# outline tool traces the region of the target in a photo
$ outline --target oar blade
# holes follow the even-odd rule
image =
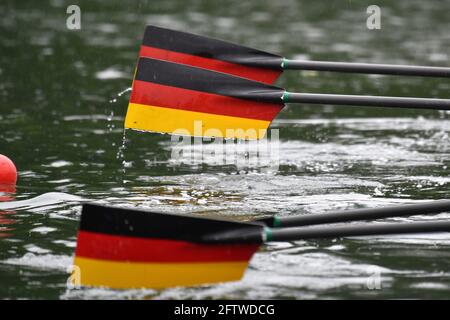
[[[253,238],[239,243],[220,243],[214,244],[202,243],[202,238],[208,235],[225,232],[258,232],[261,227],[257,225],[186,216],[165,214],[126,208],[108,207],[90,204],[83,205],[74,263],[80,270],[80,284],[84,286],[99,286],[119,289],[138,288],[146,288],[159,289],[178,286],[186,286],[240,280],[250,260],[261,244]]]
[[[147,57],[185,64],[193,66],[230,74],[254,80],[271,84],[278,78],[282,71],[281,67],[283,58],[274,54],[228,42],[194,34],[193,34],[150,25],[146,27],[143,40],[140,51],[140,57]]]
[[[212,137],[235,138],[251,140],[263,138],[272,120],[283,107],[282,99],[283,89],[263,83],[208,70],[151,58],[140,58],[138,64],[125,122],[125,127],[137,130],[201,137]]]

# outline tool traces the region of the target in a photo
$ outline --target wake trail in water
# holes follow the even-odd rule
[[[55,192],[50,192],[35,197],[30,199],[16,201],[0,202],[0,210],[21,209],[29,209],[33,208],[49,206],[57,204],[66,203],[77,203],[89,201],[89,200],[78,196],[65,193]]]

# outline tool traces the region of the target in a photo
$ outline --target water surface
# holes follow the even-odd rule
[[[118,298],[296,298],[448,298],[450,287],[450,236],[445,234],[340,239],[268,244],[255,255],[242,281],[194,288],[177,288],[160,291],[144,290],[117,291],[104,289],[67,290],[67,268],[72,262],[82,201],[90,201],[179,213],[241,219],[250,219],[270,214],[291,215],[361,207],[370,207],[448,198],[450,181],[449,115],[443,112],[323,106],[290,106],[283,110],[271,127],[280,129],[280,165],[277,171],[267,172],[258,167],[246,168],[210,163],[175,165],[171,163],[171,141],[169,136],[122,131],[136,57],[145,24],[154,24],[209,35],[280,53],[292,58],[391,63],[449,65],[450,39],[448,14],[450,3],[442,1],[379,1],[382,11],[382,30],[370,31],[365,26],[367,1],[221,1],[220,5],[211,1],[78,1],[82,11],[82,30],[73,32],[66,29],[66,1],[1,1],[0,43],[0,152],[13,158],[20,170],[16,193],[0,205],[0,298],[49,298],[53,299]],[[446,80],[304,72],[286,72],[277,84],[293,91],[332,93],[392,95],[449,98],[450,82]],[[448,219],[449,212],[435,217],[418,216],[398,221]],[[380,276],[382,288],[370,290],[374,274]]]

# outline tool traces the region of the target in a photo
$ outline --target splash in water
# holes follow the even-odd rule
[[[133,90],[131,89],[133,88],[130,87],[126,88],[126,89],[122,91],[117,94],[116,93],[116,97],[109,100],[109,103],[116,103],[118,99],[119,98],[125,94],[125,93],[130,92]]]

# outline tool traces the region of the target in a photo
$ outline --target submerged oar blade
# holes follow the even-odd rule
[[[240,239],[239,243],[220,243],[214,244],[202,243],[202,239],[216,233],[233,232],[254,234],[263,231],[261,226],[253,224],[158,213],[126,208],[109,207],[85,203],[83,207],[77,242],[74,265],[79,267],[81,286],[102,286],[119,289],[134,288],[149,288],[158,289],[177,286],[189,286],[210,283],[240,280],[251,257],[257,250],[261,242],[254,238]]]
[[[149,25],[146,28],[140,52],[140,57],[147,57],[185,64],[198,67],[226,73],[270,84],[274,82],[282,72],[282,64],[283,58],[277,55],[228,42],[194,34]]]
[[[249,139],[258,139],[263,138],[272,120],[283,107],[282,96],[285,90],[267,84],[208,70],[166,61],[148,58],[140,58],[138,64],[125,122],[125,127],[138,130],[201,137],[215,137]]]

